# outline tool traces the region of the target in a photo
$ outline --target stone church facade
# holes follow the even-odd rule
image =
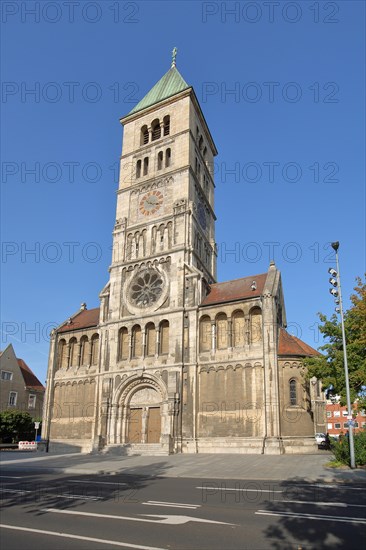
[[[117,452],[194,453],[198,452],[275,453],[313,451],[317,409],[313,404],[321,399],[318,381],[309,385],[304,376],[303,358],[318,352],[286,332],[286,316],[280,273],[272,261],[267,272],[223,283],[216,283],[216,261],[213,164],[217,151],[194,91],[184,80],[173,62],[172,67],[129,114],[122,119],[124,134],[109,281],[100,294],[100,308],[88,310],[85,305],[52,333],[48,370],[43,435],[54,448],[78,448],[84,451],[113,449]]]

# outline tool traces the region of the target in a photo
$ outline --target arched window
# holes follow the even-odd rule
[[[158,119],[155,119],[152,123],[152,141],[154,141],[160,139],[161,135],[161,132],[160,123]]]
[[[149,356],[154,356],[155,354],[155,348],[156,334],[155,327],[153,323],[149,323],[146,327],[146,355]]]
[[[245,329],[244,318],[244,313],[241,311],[236,311],[232,317],[232,333],[233,347],[240,347],[244,345],[244,333]]]
[[[66,352],[67,348],[66,347],[66,343],[65,339],[61,339],[59,342],[58,347],[58,354],[56,368],[57,370],[67,366],[66,363]]]
[[[97,365],[98,361],[99,349],[99,336],[98,334],[94,334],[91,339],[91,365]]]
[[[141,328],[139,325],[135,325],[132,330],[132,355],[134,358],[139,357],[141,357],[142,353],[142,337]]]
[[[69,366],[77,366],[77,340],[74,336],[72,339],[71,337],[69,344],[70,348],[70,352],[69,355],[70,359]]]
[[[254,343],[258,342],[262,340],[262,313],[260,308],[257,307],[252,309],[250,313],[251,331],[251,342]]]
[[[143,175],[147,175],[148,173],[149,159],[150,158],[146,157],[144,159],[143,171]]]
[[[228,346],[228,327],[227,318],[226,314],[222,313],[216,316],[216,341],[217,349],[226,349]]]
[[[145,125],[141,128],[141,132],[140,145],[144,145],[148,143],[149,139],[149,134],[147,125]]]
[[[80,353],[80,365],[87,365],[88,363],[88,347],[89,341],[88,343],[88,338],[87,336],[83,336],[80,341],[81,346]]]
[[[161,322],[160,327],[160,354],[168,354],[169,350],[169,322],[165,320]]]
[[[166,149],[165,166],[165,167],[169,167],[171,164],[171,149],[169,148],[167,149]]]
[[[293,406],[297,405],[297,386],[296,381],[295,379],[291,379],[289,382],[289,391],[290,405]]]
[[[141,160],[138,160],[136,164],[136,178],[140,178],[141,174],[141,164],[142,164]]]
[[[163,166],[163,151],[160,151],[158,154],[158,170],[161,170]]]
[[[128,335],[128,331],[126,327],[122,327],[119,331],[118,346],[118,360],[124,360],[128,359],[128,350],[129,346]]]
[[[199,140],[199,145],[198,143],[199,147],[199,149],[202,153],[203,145],[203,140],[202,135]]]
[[[207,149],[208,148],[204,147],[202,155],[203,155],[203,159],[206,160],[207,153]]]
[[[200,325],[199,344],[200,352],[205,352],[211,350],[211,343],[212,339],[211,330],[211,321],[209,316],[203,316],[200,321]]]
[[[164,134],[164,136],[166,136],[170,134],[170,116],[168,115],[163,118]]]

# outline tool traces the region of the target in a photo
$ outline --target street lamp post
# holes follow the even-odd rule
[[[329,291],[335,296],[337,305],[340,305],[336,309],[337,313],[340,313],[341,320],[342,336],[343,346],[346,393],[348,416],[349,443],[350,455],[350,464],[351,468],[355,468],[354,440],[353,435],[352,414],[350,394],[347,354],[343,309],[341,286],[338,252],[339,246],[339,241],[331,243],[331,245],[335,252],[336,258],[336,271],[331,268],[327,271],[333,276],[329,281],[337,290],[334,288]]]

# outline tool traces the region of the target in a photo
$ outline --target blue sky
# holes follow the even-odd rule
[[[186,81],[194,88],[219,151],[216,163],[216,239],[219,246],[218,281],[265,272],[272,257],[282,273],[289,331],[316,348],[322,343],[317,330],[317,311],[331,314],[334,306],[329,291],[327,268],[334,266],[329,241],[339,240],[343,291],[347,304],[356,277],[365,271],[365,191],[365,114],[364,107],[365,85],[365,2],[120,2],[116,1],[80,2],[2,2],[2,146],[2,256],[1,349],[12,341],[17,355],[23,358],[43,382],[46,376],[49,328],[60,323],[87,301],[88,307],[98,307],[98,294],[108,279],[117,184],[116,168],[121,150],[122,129],[118,119],[129,112],[170,67],[172,47],[178,47],[177,67]]]

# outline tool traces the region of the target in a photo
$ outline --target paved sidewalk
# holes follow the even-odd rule
[[[325,452],[308,455],[293,455],[271,456],[266,455],[184,454],[165,456],[113,456],[82,454],[49,454],[26,452],[0,452],[0,466],[3,473],[9,470],[20,470],[75,474],[102,474],[117,475],[115,474],[192,478],[254,480],[258,479],[269,480],[279,480],[300,479],[310,481],[337,482],[341,483],[350,482],[366,482],[366,470],[335,469],[324,467],[331,458],[331,453]]]

